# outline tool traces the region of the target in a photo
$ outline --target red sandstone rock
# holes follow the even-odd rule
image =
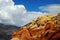
[[[54,24],[56,22],[52,21],[52,19],[45,23],[45,22],[47,19],[45,20],[45,18],[43,18],[43,21],[42,21],[42,18],[41,19],[39,18],[39,20],[36,22],[34,21],[30,23],[29,25],[27,25],[26,26],[19,29],[17,31],[13,33],[11,37],[11,40],[60,40],[60,21],[59,20],[60,18],[58,17],[57,21],[58,23]],[[51,18],[54,16],[49,15],[49,20],[51,16]],[[44,24],[44,25],[41,25],[41,24]],[[59,14],[58,16],[60,16]],[[47,17],[46,17],[47,18]],[[41,21],[40,21],[41,20]],[[44,20],[45,20],[45,21]],[[42,22],[41,21],[42,21]]]

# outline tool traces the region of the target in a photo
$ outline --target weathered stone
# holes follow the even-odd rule
[[[57,17],[56,17],[51,14],[46,14],[48,15],[40,16],[38,17],[36,21],[34,21],[30,22],[26,27],[26,25],[12,34],[11,39],[12,40],[60,40],[60,15],[59,13]]]

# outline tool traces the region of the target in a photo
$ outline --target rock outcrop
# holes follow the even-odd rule
[[[38,20],[34,20],[26,25],[22,27],[15,32],[11,35],[11,40],[60,40],[60,12],[57,16],[51,15],[53,14],[49,14],[42,16],[40,16],[36,19]]]

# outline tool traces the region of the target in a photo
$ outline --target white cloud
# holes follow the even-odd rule
[[[42,10],[43,11],[47,11],[45,12],[51,13],[55,15],[60,12],[60,4],[49,4],[51,5],[41,6],[38,8]]]
[[[32,20],[37,18],[37,16],[48,14],[46,12],[42,13],[43,12],[34,12],[36,11],[29,12],[27,11],[24,5],[14,5],[14,2],[11,0],[0,0],[0,23],[9,24],[15,25],[19,26],[24,25],[28,23]],[[44,6],[38,7],[43,11],[48,11],[50,13],[55,13],[60,12],[60,5],[46,5],[48,6]]]
[[[36,20],[37,16],[41,16],[46,14],[48,13],[36,12],[27,12],[21,20],[23,20],[23,25],[27,24],[28,23],[33,20]]]
[[[40,12],[27,12],[27,11],[24,5],[14,5],[14,2],[11,0],[0,0],[0,23],[9,24],[15,25],[19,26],[27,24],[29,22],[37,17],[38,16],[43,14]],[[45,12],[44,14],[46,14]]]

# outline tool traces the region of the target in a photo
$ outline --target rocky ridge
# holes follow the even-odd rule
[[[53,14],[48,14],[43,16],[39,16],[37,19],[32,21],[26,25],[24,25],[24,26],[20,28],[11,35],[11,40],[60,40],[60,14],[59,12],[57,16],[51,15]]]

